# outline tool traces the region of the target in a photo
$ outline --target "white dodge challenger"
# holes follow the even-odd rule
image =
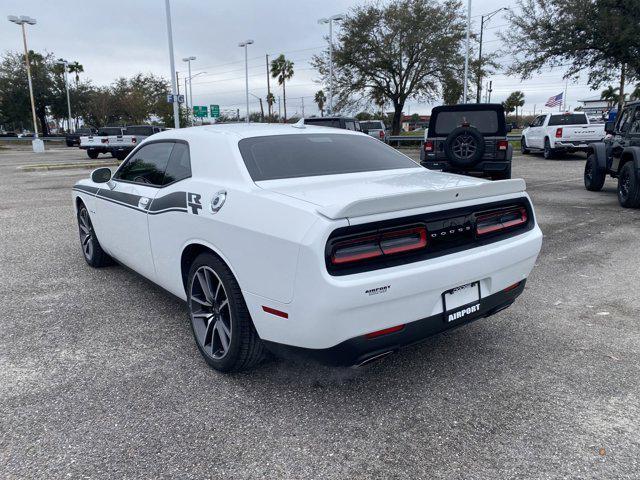
[[[303,354],[334,365],[361,365],[435,334],[493,314],[511,305],[523,290],[541,247],[542,237],[523,180],[490,181],[429,171],[386,144],[363,134],[345,130],[299,125],[234,124],[171,130],[153,135],[132,151],[112,176],[109,168],[100,168],[73,187],[73,202],[76,209],[83,255],[90,266],[101,267],[117,260],[187,302],[195,343],[210,366],[223,372],[249,368],[261,360],[266,349],[276,353]]]

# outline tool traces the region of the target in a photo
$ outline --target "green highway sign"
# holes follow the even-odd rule
[[[210,109],[211,117],[216,118],[220,117],[220,109],[219,105],[210,105]]]
[[[193,113],[195,117],[200,117],[200,118],[209,116],[208,115],[208,107],[206,106],[193,106]]]

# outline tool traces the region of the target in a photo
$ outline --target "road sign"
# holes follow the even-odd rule
[[[208,107],[206,106],[193,106],[193,113],[195,117],[201,117],[199,118],[207,117],[208,115]]]
[[[167,94],[167,103],[171,103],[170,104],[174,103],[174,95],[172,94]]]
[[[181,95],[167,94],[167,103],[174,103],[176,100],[178,104],[184,103],[185,97],[184,95]]]
[[[210,105],[210,109],[211,117],[216,118],[220,117],[220,109],[219,105]]]
[[[177,100],[179,104],[180,104],[184,103],[185,99],[185,96],[181,94],[179,95],[177,95]]]

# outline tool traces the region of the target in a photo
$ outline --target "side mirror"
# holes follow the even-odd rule
[[[107,167],[103,167],[95,170],[91,173],[91,180],[96,183],[106,183],[110,181],[111,177],[111,170]]]
[[[611,121],[606,121],[604,129],[605,129],[605,133],[609,134],[613,134],[615,130],[615,122]]]

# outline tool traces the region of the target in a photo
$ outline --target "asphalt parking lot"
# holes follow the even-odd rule
[[[513,175],[526,179],[545,238],[542,253],[522,295],[512,307],[492,317],[429,340],[362,369],[332,369],[305,363],[272,360],[249,372],[226,377],[208,368],[197,351],[183,303],[123,267],[92,270],[81,255],[69,187],[90,170],[21,171],[17,168],[29,163],[85,161],[86,156],[76,149],[57,148],[37,156],[27,150],[0,150],[0,395],[0,478],[420,478],[441,479],[585,478],[638,479],[640,470],[640,300],[637,294],[640,268],[640,211],[618,207],[614,181],[608,179],[603,193],[586,192],[582,183],[583,155],[548,161],[537,155],[514,158]]]

